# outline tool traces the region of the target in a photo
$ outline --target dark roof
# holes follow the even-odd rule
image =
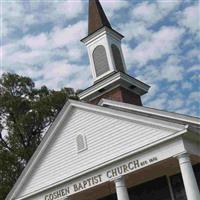
[[[89,35],[93,33],[99,29],[105,26],[112,28],[105,14],[99,1],[100,0],[89,0],[89,12],[88,29],[88,35]]]

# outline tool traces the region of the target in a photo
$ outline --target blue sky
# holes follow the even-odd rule
[[[144,106],[196,116],[200,116],[200,105],[199,103],[200,95],[199,88],[200,72],[199,59],[200,51],[198,47],[199,9],[199,3],[195,0],[159,0],[155,1],[151,0],[147,1],[123,0],[100,0],[113,28],[124,35],[122,46],[126,64],[129,74],[151,86],[149,93],[143,97]],[[83,89],[92,84],[92,80],[86,47],[79,40],[87,35],[87,12],[88,0],[77,0],[53,1],[35,0],[27,1],[1,0],[1,73],[6,72],[11,72],[31,77],[35,82],[37,87],[45,85],[53,89],[59,89],[63,87],[72,87],[78,89]]]

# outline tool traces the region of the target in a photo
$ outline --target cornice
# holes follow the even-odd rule
[[[78,95],[81,100],[84,100],[92,98],[94,96],[98,95],[99,91],[100,90],[104,88],[104,89],[108,90],[113,87],[113,84],[122,86],[123,87],[128,89],[137,94],[140,96],[143,95],[149,91],[150,86],[130,76],[126,74],[121,72],[118,72],[116,73],[97,83],[88,88],[83,91]],[[134,89],[130,90],[130,86],[134,86]]]

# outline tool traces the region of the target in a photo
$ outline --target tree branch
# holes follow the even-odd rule
[[[9,146],[5,140],[3,139],[2,134],[1,132],[0,134],[0,141],[3,146],[4,147],[9,150],[9,151],[14,152],[10,146],[9,148]]]

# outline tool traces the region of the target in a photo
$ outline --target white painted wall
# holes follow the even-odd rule
[[[87,174],[82,175],[82,176],[62,184],[56,187],[54,187],[45,191],[29,197],[25,199],[32,200],[45,200],[45,195],[46,195],[55,191],[74,184],[90,177],[94,176],[98,174],[104,174],[105,176],[104,172],[113,168],[120,166],[129,161],[132,160],[138,159],[139,160],[147,160],[152,157],[157,157],[158,159],[154,164],[161,161],[173,156],[174,155],[184,151],[184,147],[182,139],[179,137],[164,143],[165,144],[159,145],[135,155],[130,156],[124,159],[106,166]],[[101,178],[103,179],[102,183],[108,181],[115,181],[113,180],[109,180],[104,176]]]
[[[123,53],[121,47],[121,40],[112,34],[111,34],[109,30],[106,29],[105,31],[101,32],[95,36],[93,37],[88,41],[86,43],[87,48],[89,57],[90,65],[90,67],[94,81],[95,81],[116,70],[115,65],[113,58],[112,50],[111,49],[111,45],[114,44],[119,48],[122,58],[123,64],[126,72],[126,70],[125,63]],[[103,45],[105,48],[109,66],[109,71],[97,77],[96,74],[93,57],[93,52],[96,47],[100,45]]]
[[[67,180],[78,174],[110,162],[121,157],[138,149],[145,147],[145,145],[151,144],[175,133],[175,131],[148,126],[142,125],[137,123],[122,119],[104,115],[100,113],[88,111],[81,109],[73,108],[70,114],[65,118],[63,123],[60,127],[55,136],[42,156],[38,164],[31,173],[30,177],[21,190],[20,196],[39,190],[44,189],[62,181]],[[76,135],[82,133],[86,136],[88,149],[80,153],[77,153],[76,140]]]
[[[194,139],[192,140],[186,137],[185,139],[184,137],[184,144],[185,148],[187,151],[189,153],[193,155],[199,156],[200,158],[200,142],[196,139],[195,141]]]

